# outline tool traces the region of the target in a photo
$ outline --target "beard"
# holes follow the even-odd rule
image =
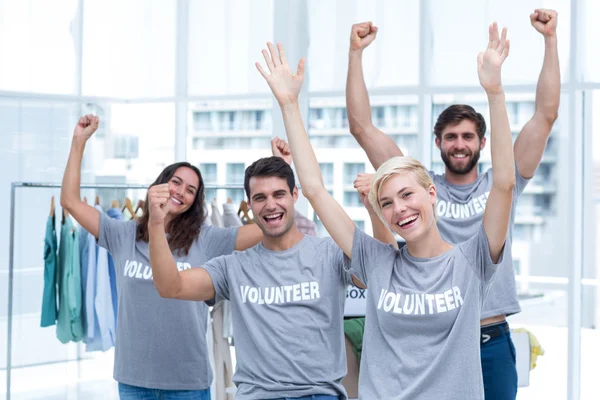
[[[461,175],[467,174],[467,173],[471,172],[473,168],[475,168],[479,160],[480,156],[480,151],[478,148],[477,151],[473,153],[468,154],[467,157],[470,156],[471,160],[463,166],[458,166],[453,164],[447,152],[441,151],[441,157],[447,169],[454,174]]]

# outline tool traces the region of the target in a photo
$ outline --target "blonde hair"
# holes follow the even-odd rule
[[[423,165],[417,160],[408,156],[398,156],[390,159],[379,167],[375,174],[370,191],[368,195],[368,199],[374,210],[380,219],[387,225],[389,225],[383,216],[382,209],[379,203],[379,197],[382,188],[389,178],[397,174],[410,172],[413,173],[419,185],[428,191],[431,185],[434,185],[433,180]],[[437,215],[436,206],[434,203],[433,208],[434,217],[437,222]]]

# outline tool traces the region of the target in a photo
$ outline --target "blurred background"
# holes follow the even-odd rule
[[[267,41],[282,42],[292,66],[307,56],[307,75],[301,98],[302,113],[327,187],[360,227],[370,232],[370,221],[352,185],[358,172],[373,171],[365,155],[349,132],[344,95],[351,24],[371,20],[380,28],[376,41],[364,52],[365,79],[370,93],[374,124],[393,138],[403,151],[441,173],[444,166],[433,140],[433,125],[439,113],[451,103],[468,103],[488,118],[487,101],[477,79],[476,56],[487,44],[487,25],[494,20],[508,29],[512,49],[503,71],[509,117],[514,137],[533,114],[535,89],[544,53],[543,37],[530,26],[529,14],[539,7],[558,10],[558,41],[562,81],[561,106],[540,167],[518,202],[512,251],[523,312],[508,319],[512,327],[525,327],[536,334],[546,352],[530,375],[530,387],[520,388],[518,399],[600,399],[600,236],[600,58],[597,44],[600,37],[600,2],[589,0],[183,0],[0,0],[0,311],[0,398],[20,399],[63,399],[116,398],[116,384],[112,378],[112,353],[86,353],[80,344],[62,345],[56,338],[54,328],[39,328],[43,280],[43,240],[51,196],[59,197],[59,188],[19,188],[15,190],[14,235],[10,234],[11,182],[61,183],[74,125],[82,113],[100,115],[100,127],[86,148],[82,177],[84,183],[150,184],[167,164],[184,159],[200,167],[207,185],[243,184],[244,168],[259,157],[270,155],[270,138],[285,135],[278,106],[254,65]],[[82,190],[89,199],[98,194],[104,204],[114,198],[144,199],[146,190]],[[243,190],[214,188],[206,190],[206,199],[243,201]],[[299,210],[316,222],[320,235],[328,235],[305,200]],[[14,260],[13,293],[9,299],[9,255],[12,248]],[[488,145],[479,165],[483,171],[491,165]],[[7,311],[11,300],[12,324],[9,332]]]

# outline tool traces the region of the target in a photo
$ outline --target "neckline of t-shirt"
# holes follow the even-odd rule
[[[477,178],[473,182],[465,184],[454,184],[448,181],[446,178],[445,171],[441,176],[443,180],[443,184],[448,187],[464,190],[465,189],[470,189],[475,186],[483,179],[486,174],[492,170],[490,167],[489,169],[485,171],[482,173],[478,173],[478,174]]]
[[[448,256],[449,255],[453,252],[454,252],[457,247],[456,245],[451,245],[454,246],[450,249],[437,256],[436,256],[429,258],[425,258],[415,257],[411,255],[408,251],[408,247],[407,246],[403,246],[401,250],[402,251],[404,256],[410,261],[418,263],[422,263],[427,262],[436,261],[443,258]]]
[[[259,244],[258,249],[267,253],[275,255],[284,255],[297,251],[300,247],[301,244],[306,240],[307,240],[308,235],[304,235],[302,239],[297,243],[295,245],[288,249],[279,251],[277,250],[273,250],[267,249],[264,245],[262,241]]]

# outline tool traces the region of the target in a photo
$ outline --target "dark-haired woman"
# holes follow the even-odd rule
[[[140,220],[121,221],[112,219],[82,201],[80,195],[80,173],[85,144],[98,127],[98,117],[88,115],[81,118],[75,128],[70,153],[62,183],[61,204],[85,230],[96,237],[99,245],[106,248],[112,255],[117,275],[118,301],[118,313],[115,346],[114,379],[119,382],[120,399],[164,398],[173,399],[210,399],[210,387],[212,376],[207,349],[206,336],[208,307],[204,303],[161,298],[154,287],[149,259],[148,240],[148,212],[146,205]],[[200,171],[190,163],[182,162],[166,167],[152,185],[167,185],[171,194],[171,206],[164,224],[169,244],[180,270],[203,264],[212,258],[251,247],[262,239],[262,231],[254,224],[237,228],[217,228],[204,224],[204,185]]]

